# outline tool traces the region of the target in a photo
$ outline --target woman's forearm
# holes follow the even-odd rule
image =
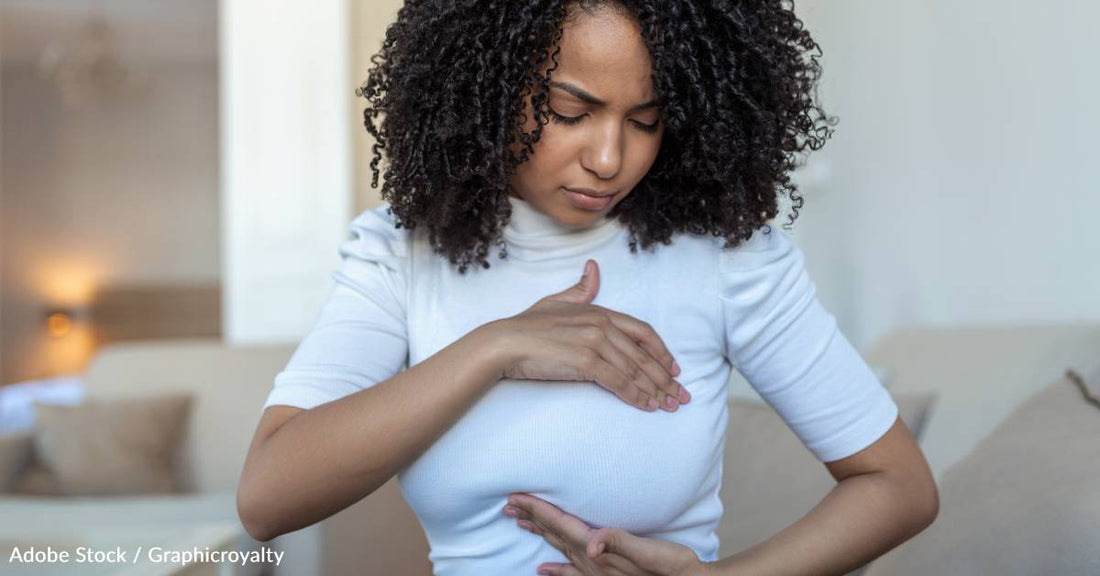
[[[840,576],[866,564],[917,534],[932,523],[937,513],[936,497],[933,493],[906,480],[883,472],[851,476],[838,483],[817,506],[801,519],[766,541],[734,555],[706,565],[706,573],[727,576]]]
[[[419,363],[385,381],[364,390],[302,412],[287,421],[253,450],[242,474],[240,493],[246,494],[248,514],[258,534],[270,538],[314,524],[338,512],[374,492],[448,430],[500,376],[499,355],[492,331],[486,324]]]

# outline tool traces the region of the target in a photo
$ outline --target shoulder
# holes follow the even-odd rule
[[[722,239],[718,238],[718,254],[719,294],[729,304],[756,306],[784,295],[788,296],[801,295],[813,290],[805,271],[804,255],[788,234],[774,226],[756,230],[749,239],[734,247],[721,247]]]
[[[733,247],[725,247],[723,238],[716,238],[716,243],[722,269],[731,272],[756,268],[776,261],[796,257],[801,257],[801,253],[790,237],[782,230],[774,226],[767,226],[755,230],[750,238]]]
[[[399,261],[407,258],[409,233],[407,228],[399,227],[396,218],[390,210],[390,205],[385,203],[378,207],[363,211],[350,223],[349,228],[352,237],[340,246],[340,255],[345,258],[352,257],[360,259],[376,261],[385,264],[391,264],[396,268]]]
[[[395,237],[404,237],[407,232],[406,228],[398,228],[398,223],[396,217],[392,212],[388,203],[384,203],[378,207],[365,210],[355,217],[350,224],[351,231],[356,234],[377,234]]]

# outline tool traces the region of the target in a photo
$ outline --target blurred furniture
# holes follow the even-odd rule
[[[89,313],[97,347],[117,342],[159,339],[185,339],[216,338],[222,335],[221,284],[186,285],[115,285],[99,286],[93,298]]]
[[[85,388],[82,377],[77,375],[66,375],[51,378],[8,384],[0,388],[0,435],[30,430],[34,424],[34,402],[41,402],[53,405],[70,405],[77,404],[83,400]]]
[[[937,475],[941,506],[936,522],[925,531],[871,563],[864,576],[922,576],[928,574],[967,574],[1089,576],[1100,574],[1100,493],[1097,489],[1100,468],[1100,404],[1089,400],[1100,397],[1100,325],[1090,324],[1022,326],[984,326],[904,330],[886,338],[868,355],[869,361],[889,366],[895,373],[892,393],[931,388],[940,394],[921,445]]]
[[[1100,378],[1100,325],[925,328],[900,331],[883,339],[865,356],[870,364],[890,373],[890,389],[909,428],[915,432],[940,482],[941,508],[939,519],[927,531],[854,573],[869,576],[902,576],[919,573],[892,570],[897,555],[918,555],[907,564],[920,567],[925,541],[954,525],[953,513],[945,507],[959,498],[948,468],[967,465],[969,453],[990,437],[995,428],[1029,419],[1057,418],[1056,410],[1017,410],[1063,376],[1068,367]],[[13,504],[13,499],[0,496],[0,515],[5,524],[23,522],[32,516],[52,515],[59,523],[82,515],[96,521],[124,518],[165,522],[236,518],[233,494],[241,466],[274,375],[284,367],[294,347],[228,348],[213,340],[121,344],[100,352],[87,376],[89,396],[171,389],[193,390],[198,395],[181,469],[193,493],[167,497],[122,498],[111,502],[89,499]],[[719,531],[723,555],[730,555],[767,538],[808,512],[832,487],[835,482],[770,409],[761,404],[732,399],[722,488],[725,516]],[[395,479],[374,494],[325,521],[266,543],[286,552],[275,574],[349,574],[423,576],[430,574],[425,535],[402,497]],[[964,535],[971,549],[980,549],[995,519],[973,518],[979,528]],[[1021,446],[1021,453],[995,461],[997,466],[1025,467],[1034,459],[1025,452],[1038,446]],[[1089,555],[1065,542],[1062,554]],[[975,573],[1025,574],[998,569],[987,571],[978,566]],[[1077,518],[1098,520],[1095,506]],[[961,495],[970,502],[984,497],[980,491]],[[1040,526],[1020,526],[1025,535],[1045,529]],[[926,567],[922,573],[959,573]],[[973,461],[992,468],[987,455]],[[1062,470],[1059,477],[1083,478]],[[1041,428],[1044,422],[1024,422]]]
[[[1071,324],[1065,325],[926,327],[900,330],[882,339],[864,355],[867,362],[889,376],[888,388],[922,448],[937,479],[941,504],[938,518],[928,529],[852,574],[867,576],[923,576],[931,574],[966,574],[1090,576],[1100,575],[1100,555],[1095,552],[1100,537],[1100,495],[1095,488],[1100,468],[1100,412],[1065,375],[1072,369],[1100,396],[1100,325]],[[766,539],[807,513],[835,484],[822,466],[808,456],[788,430],[778,433],[774,415],[735,403],[731,409],[722,494],[726,507],[720,533],[723,555],[733,554]]]
[[[71,522],[60,523],[54,515],[22,514],[20,518],[34,517],[35,526],[25,522],[18,526],[6,524],[0,526],[0,549],[8,551],[3,572],[6,576],[25,576],[49,574],[55,576],[230,576],[244,573],[244,569],[231,562],[181,564],[163,553],[180,551],[226,552],[237,548],[244,532],[239,523],[230,521],[198,523],[157,523],[104,526],[100,520],[75,525]],[[23,554],[30,548],[69,553],[69,562],[9,562],[10,553],[17,546]],[[91,550],[104,554],[117,549],[125,555],[118,561],[84,562]],[[102,515],[111,514],[109,508],[101,511]]]
[[[165,340],[122,344],[106,348],[95,357],[85,376],[86,398],[104,399],[162,394],[169,391],[191,392],[194,396],[189,421],[176,464],[177,482],[186,492],[180,494],[112,497],[37,497],[9,494],[0,495],[0,514],[5,531],[37,531],[42,538],[76,540],[139,529],[193,531],[211,523],[230,523],[239,528],[235,499],[236,486],[241,466],[260,414],[259,410],[275,375],[288,361],[293,347],[226,347],[216,340]],[[287,538],[287,554],[275,574],[299,574],[322,573],[307,564],[318,559],[315,542],[308,537]],[[30,434],[10,435],[0,444],[0,464],[11,460],[21,440],[28,455],[31,442]],[[259,549],[261,544],[246,536],[241,528],[236,546],[242,550]],[[252,566],[239,569],[235,574],[259,574],[264,566]],[[11,551],[9,541],[0,550],[6,561]]]
[[[222,335],[221,283],[189,283],[156,284],[110,283],[96,285],[91,295],[79,301],[61,301],[29,294],[19,297],[13,314],[5,314],[2,333],[3,369],[0,373],[0,389],[13,385],[33,385],[51,379],[77,376],[86,371],[98,350],[111,344],[128,341],[197,339],[220,339]],[[4,414],[0,412],[0,429],[10,429],[3,420]]]

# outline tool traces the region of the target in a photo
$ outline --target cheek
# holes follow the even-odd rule
[[[529,156],[527,160],[517,167],[513,180],[513,186],[528,193],[541,193],[538,191],[559,186],[558,178],[570,161],[569,148],[560,137],[557,138],[544,128],[540,141],[534,144],[535,153]]]
[[[639,180],[646,174],[655,161],[660,148],[661,139],[658,137],[649,138],[637,147],[637,154],[633,155],[632,164],[633,171],[636,172],[636,179]]]
[[[576,149],[577,151],[579,138],[575,135],[564,134],[552,128],[543,131],[543,136],[537,146],[540,154],[543,154],[548,164],[557,165],[568,161],[577,154],[575,154]]]
[[[563,133],[548,125],[544,127],[539,141],[534,145],[535,153],[530,160],[533,169],[538,172],[555,171],[560,170],[563,166],[568,165],[575,156],[576,145],[575,138]]]

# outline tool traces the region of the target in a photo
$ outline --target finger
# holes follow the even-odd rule
[[[575,547],[570,545],[561,535],[529,520],[519,519],[516,524],[521,528],[543,538],[548,543],[568,558],[572,559],[575,553]]]
[[[568,555],[572,554],[569,543],[559,534],[553,531],[540,527],[540,530],[536,533],[539,535],[551,545],[558,550],[565,556],[572,558]]]
[[[655,358],[670,375],[675,376],[680,374],[679,366],[663,341],[651,325],[632,316],[597,305],[591,305],[608,314],[618,327],[640,343],[642,348]]]
[[[644,538],[636,536],[618,528],[602,528],[594,533],[589,542],[587,550],[588,555],[604,553],[616,554],[623,557],[645,570],[663,573],[668,570],[674,569],[677,564],[683,560],[683,551],[676,549],[684,547],[677,544],[661,540]]]
[[[636,369],[642,372],[635,380],[645,380],[639,385],[657,399],[661,408],[671,412],[676,410],[680,403],[680,386],[664,369],[660,364],[625,333],[613,325],[607,332],[609,340],[622,351]]]
[[[545,531],[539,526],[530,521],[531,520],[517,519],[517,525],[521,528],[525,530],[533,533],[539,536],[543,536],[545,540]]]
[[[681,372],[680,368],[660,337],[649,324],[628,315],[602,307],[593,305],[605,312],[615,325],[621,330],[661,366],[662,376],[658,381],[666,393],[673,395],[677,399],[678,403],[685,404],[689,402],[691,397],[687,390],[669,376],[678,376]]]
[[[657,407],[668,409],[672,406],[664,404],[667,393],[660,389],[650,374],[651,370],[660,376],[667,377],[663,370],[628,337],[611,323],[605,326],[595,328],[601,332],[599,337],[593,339],[593,346],[604,359],[621,373],[627,385],[638,389],[657,402]],[[649,360],[650,370],[646,366],[646,360]]]
[[[571,564],[549,563],[545,563],[539,566],[537,573],[552,576],[585,576],[584,573]]]
[[[625,332],[621,331],[616,324],[610,332],[609,339],[621,348],[627,348],[627,356],[644,371],[651,384],[659,390],[659,394],[656,395],[662,409],[674,412],[686,398],[686,390],[658,363],[657,359],[652,356]]]
[[[524,493],[512,493],[508,499],[508,504],[519,510],[521,519],[533,521],[545,529],[558,533],[569,541],[583,545],[587,543],[594,530],[580,519],[563,511],[552,504],[540,498]]]
[[[638,565],[623,557],[612,553],[604,553],[593,559],[609,576],[622,575],[636,576],[640,574],[648,574],[649,572],[640,568]]]
[[[591,378],[604,388],[610,391],[625,402],[645,411],[651,412],[657,410],[659,406],[657,399],[638,386],[625,374],[618,368],[610,363],[599,353],[586,348],[595,358],[586,363],[586,370],[591,373]],[[605,345],[613,347],[610,343]]]
[[[593,260],[586,260],[584,272],[581,278],[577,283],[562,291],[546,297],[545,300],[550,300],[580,304],[589,304],[595,297],[599,289],[599,273],[597,263]]]
[[[573,344],[572,357],[577,359],[577,365],[587,377],[614,394],[626,403],[631,404],[644,411],[655,411],[660,407],[654,395],[658,390],[647,391],[636,383],[637,373],[632,377],[618,366],[630,366],[630,362],[620,350],[609,341],[602,327],[586,324],[579,333],[584,342]]]

